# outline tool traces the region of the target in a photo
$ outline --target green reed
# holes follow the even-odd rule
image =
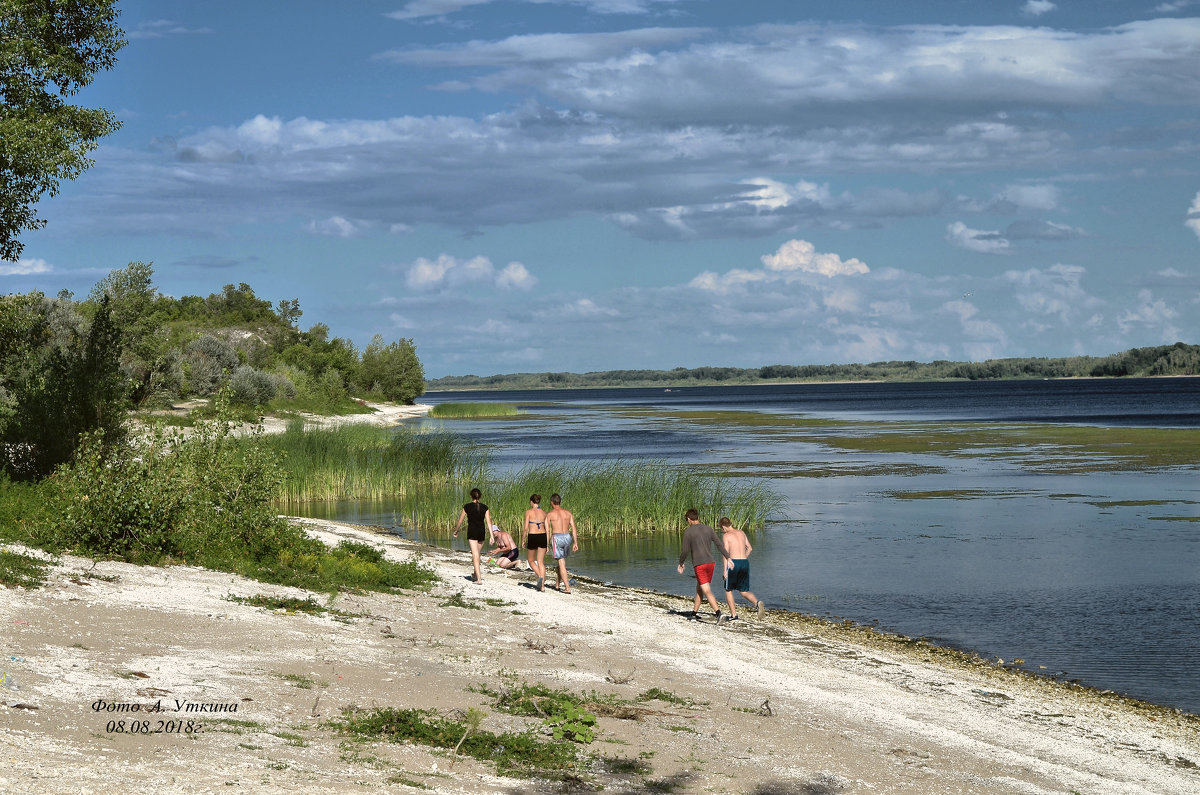
[[[516,406],[512,404],[481,402],[452,402],[434,405],[429,413],[430,417],[457,419],[485,419],[516,416],[521,413]]]
[[[676,530],[685,525],[684,513],[690,508],[697,508],[702,520],[714,525],[720,516],[729,516],[736,526],[749,529],[761,528],[768,517],[782,507],[782,498],[761,481],[708,474],[658,461],[609,461],[568,463],[541,463],[471,484],[481,487],[495,523],[519,537],[531,494],[541,494],[543,508],[549,510],[551,493],[561,493],[564,506],[574,513],[579,531],[585,535],[606,537],[614,535]],[[460,493],[447,493],[441,490],[413,490],[401,498],[402,512],[425,534],[451,531],[470,487],[466,483]]]
[[[567,463],[542,463],[500,474],[489,466],[486,450],[453,433],[406,428],[382,429],[354,424],[325,429],[305,429],[302,421],[294,421],[283,434],[258,437],[258,442],[277,455],[285,474],[279,502],[290,503],[347,499],[392,501],[406,525],[434,535],[451,531],[471,488],[480,487],[495,522],[508,531],[520,532],[530,494],[540,493],[547,510],[551,493],[562,493],[565,506],[575,514],[580,532],[602,536],[672,530],[683,527],[685,510],[696,507],[704,521],[714,525],[720,516],[729,516],[738,528],[761,528],[766,519],[780,508],[783,500],[761,480],[715,474],[709,471],[654,461],[611,460]]]
[[[259,442],[278,455],[285,473],[283,490],[278,499],[287,503],[344,499],[372,500],[401,497],[417,491],[457,490],[462,483],[482,479],[486,471],[486,453],[452,433],[421,431],[406,428],[386,429],[357,425],[305,430],[302,421],[294,421],[283,434],[262,436]]]

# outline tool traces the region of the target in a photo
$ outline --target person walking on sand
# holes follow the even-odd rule
[[[537,588],[539,592],[544,591],[544,583],[546,576],[544,560],[547,547],[546,518],[547,514],[540,507],[541,495],[533,494],[530,498],[530,508],[525,511],[525,523],[523,527],[528,563],[531,570],[537,578]]]
[[[492,531],[495,547],[487,552],[489,559],[493,559],[496,565],[504,569],[516,568],[519,555],[519,549],[511,534],[493,525]]]
[[[561,506],[562,497],[556,493],[551,496],[552,509],[547,515],[547,522],[552,533],[553,553],[557,566],[557,578],[554,590],[570,594],[570,583],[566,562],[567,555],[578,551],[577,532],[573,514]]]
[[[710,526],[700,523],[698,511],[694,508],[688,510],[685,515],[688,525],[683,534],[678,570],[681,575],[684,571],[684,563],[690,555],[697,584],[692,618],[698,618],[702,597],[708,601],[716,616],[717,623],[721,624],[725,618],[711,590],[711,582],[715,569],[715,563],[711,549],[714,542],[719,549],[724,559],[728,561],[730,557],[721,539]]]
[[[758,618],[763,618],[765,605],[750,590],[749,557],[753,548],[747,536],[743,531],[733,527],[729,517],[722,517],[719,521],[719,526],[722,532],[722,540],[729,557],[725,562],[724,586],[726,591],[726,597],[730,612],[729,621],[739,620],[736,609],[734,591],[738,592],[756,608]]]
[[[467,537],[471,552],[473,565],[473,582],[481,584],[481,550],[486,536],[489,544],[492,542],[492,521],[488,506],[480,502],[482,492],[477,488],[473,488],[470,493],[471,502],[464,505],[452,534],[456,539],[465,518],[467,522]]]

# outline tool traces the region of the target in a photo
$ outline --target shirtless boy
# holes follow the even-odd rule
[[[758,618],[762,618],[766,606],[749,589],[750,585],[749,564],[748,558],[753,549],[748,538],[744,532],[732,526],[731,520],[723,516],[719,521],[725,548],[729,555],[725,562],[725,579],[724,583],[731,621],[738,620],[734,594],[735,589],[756,608]]]
[[[487,553],[489,557],[494,557],[497,565],[505,569],[515,568],[519,557],[519,550],[511,534],[493,525],[493,538],[496,546]]]
[[[570,594],[570,582],[565,560],[569,554],[578,551],[577,534],[573,513],[561,507],[561,495],[554,494],[550,497],[552,508],[546,515],[546,520],[552,534],[553,554],[557,564],[557,578],[555,589]]]
[[[711,582],[715,568],[715,561],[711,549],[713,542],[719,548],[723,557],[728,561],[729,555],[721,539],[709,525],[699,523],[699,513],[694,509],[689,509],[685,515],[688,525],[684,532],[678,570],[681,575],[684,571],[684,562],[690,555],[697,583],[692,617],[697,617],[702,597],[706,599],[716,615],[717,623],[722,623],[724,617],[711,589]]]

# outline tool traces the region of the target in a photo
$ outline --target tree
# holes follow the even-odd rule
[[[382,336],[376,334],[363,353],[357,379],[358,385],[369,391],[378,393],[389,400],[404,403],[412,403],[414,399],[424,393],[424,373],[412,340],[407,338],[385,345]]]
[[[17,260],[23,249],[19,233],[46,225],[34,212],[33,205],[44,195],[56,195],[60,181],[76,178],[93,163],[86,155],[95,148],[99,139],[117,130],[120,124],[111,113],[101,108],[82,108],[63,101],[91,83],[98,71],[110,69],[116,62],[116,52],[127,42],[117,23],[116,0],[0,0],[0,259]]]
[[[114,445],[123,437],[128,385],[120,369],[120,333],[114,322],[107,297],[101,301],[89,325],[70,302],[33,293],[26,296],[7,296],[0,300],[0,334],[8,343],[0,346],[0,378],[8,395],[7,418],[0,432],[0,466],[18,479],[42,477],[71,458],[83,435],[100,430],[105,445]]]

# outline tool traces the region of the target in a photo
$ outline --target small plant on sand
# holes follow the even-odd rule
[[[4,550],[0,550],[0,585],[7,587],[19,587],[27,589],[33,589],[41,587],[45,581],[49,564],[45,561],[22,554]]]
[[[444,602],[440,603],[439,607],[454,607],[466,609],[480,610],[484,609],[479,604],[466,601],[462,591],[456,591]]]
[[[457,753],[484,761],[492,761],[500,774],[517,774],[549,779],[560,777],[580,768],[583,762],[575,743],[546,742],[532,732],[513,732],[495,733],[481,729],[473,731],[465,720],[442,716],[433,710],[386,708],[363,710],[350,708],[335,725],[342,732],[362,737],[402,743],[410,742],[449,750],[457,748]]]

